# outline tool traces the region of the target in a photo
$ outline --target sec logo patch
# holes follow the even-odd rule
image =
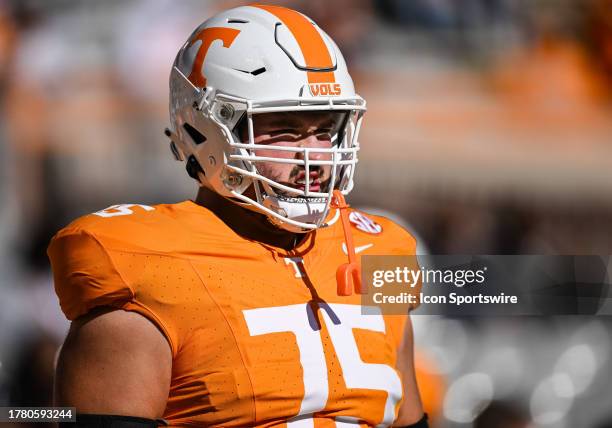
[[[374,234],[378,234],[382,232],[382,226],[377,223],[365,215],[361,213],[356,211],[352,211],[349,215],[349,220],[357,229],[367,233]]]

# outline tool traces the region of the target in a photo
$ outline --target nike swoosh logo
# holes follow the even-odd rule
[[[359,246],[355,247],[355,254],[357,254],[373,246],[373,244],[372,243],[361,246]],[[345,243],[343,241],[342,246],[342,250],[346,256],[347,254],[348,256],[348,251]]]

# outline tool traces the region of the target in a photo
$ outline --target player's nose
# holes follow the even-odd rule
[[[325,160],[331,159],[331,154],[327,152],[319,150],[317,149],[327,149],[331,148],[331,142],[329,141],[321,140],[314,135],[309,135],[298,143],[298,146],[309,150],[300,151],[296,153],[296,159],[303,160],[306,156],[306,151],[308,154],[308,159],[312,161]]]

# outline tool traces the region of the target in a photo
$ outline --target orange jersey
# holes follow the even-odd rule
[[[242,238],[208,210],[190,201],[177,204],[153,206],[121,205],[83,217],[62,230],[53,238],[48,251],[53,268],[55,285],[62,309],[69,320],[73,320],[98,306],[110,306],[140,313],[154,323],[165,335],[171,347],[173,358],[172,381],[164,417],[171,425],[229,427],[329,427],[390,425],[396,417],[402,395],[401,374],[395,369],[397,352],[403,333],[405,316],[361,315],[360,295],[337,296],[335,275],[338,265],[347,262],[341,221],[313,232],[294,250],[290,252]],[[415,254],[416,243],[412,236],[389,220],[352,211],[352,234],[359,254],[400,255]]]

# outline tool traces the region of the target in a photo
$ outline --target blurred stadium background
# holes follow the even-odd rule
[[[612,249],[612,0],[294,0],[275,3],[297,8],[314,18],[337,41],[347,58],[360,94],[368,100],[356,189],[349,200],[355,205],[385,211],[408,224],[431,254],[602,254],[607,258]],[[236,1],[106,0],[0,0],[0,330],[0,405],[49,405],[54,355],[68,327],[58,307],[44,250],[53,233],[76,217],[118,203],[174,202],[195,196],[195,184],[172,158],[162,131],[167,122],[167,78],[174,55],[194,27],[218,10],[247,3]],[[595,316],[465,319],[415,316],[420,386],[435,427],[548,427],[603,428],[612,426],[612,319]]]

